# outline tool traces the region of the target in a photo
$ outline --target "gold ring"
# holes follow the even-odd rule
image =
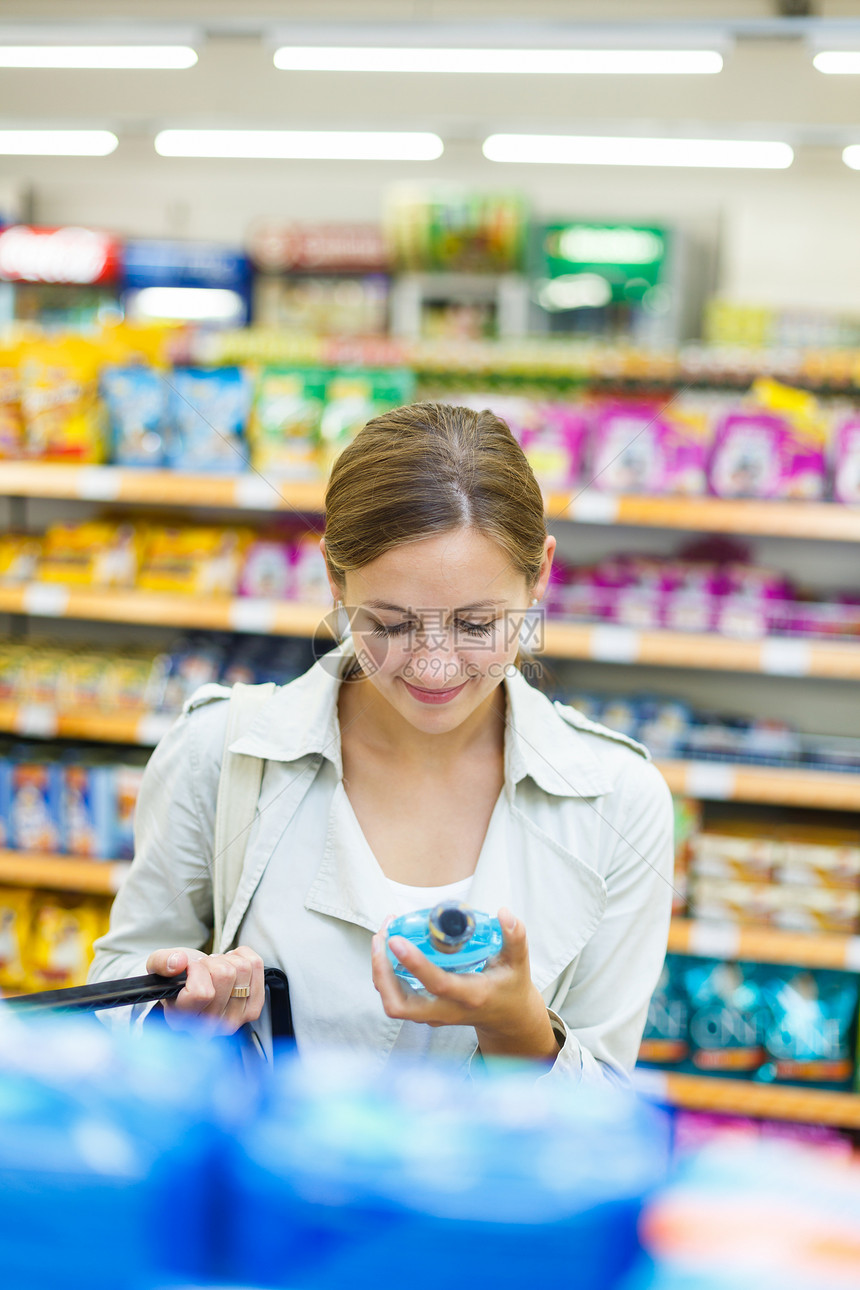
[[[250,994],[251,991],[249,986],[242,986],[236,987],[231,991],[231,998],[247,998]]]

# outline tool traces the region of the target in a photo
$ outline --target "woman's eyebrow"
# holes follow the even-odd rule
[[[368,608],[387,610],[404,614],[411,615],[414,611],[395,604],[378,600],[370,600],[365,603]],[[478,609],[490,607],[501,607],[508,603],[504,600],[485,600],[459,607],[457,612],[469,609]]]

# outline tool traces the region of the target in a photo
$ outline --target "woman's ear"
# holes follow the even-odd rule
[[[544,555],[538,580],[533,589],[533,596],[540,601],[545,593],[549,580],[552,563],[557,543],[556,538],[550,535],[546,539],[544,549]]]

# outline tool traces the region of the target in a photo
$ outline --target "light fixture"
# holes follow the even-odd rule
[[[793,162],[793,151],[787,143],[737,140],[579,136],[555,135],[495,134],[484,140],[483,153],[490,161],[518,163],[680,167],[785,169]]]
[[[722,55],[714,50],[646,49],[563,49],[372,47],[352,46],[288,45],[275,50],[274,63],[279,70],[302,71],[499,74],[713,74],[723,70]]]
[[[83,45],[0,45],[0,67],[10,69],[108,69],[135,70],[139,69],[180,70],[194,66],[198,60],[197,52],[192,47],[181,45]]]
[[[860,74],[860,50],[828,50],[818,52],[813,59],[813,66],[820,72],[827,74],[843,75]]]
[[[436,134],[424,132],[308,131],[260,130],[194,130],[173,129],[160,132],[155,139],[155,149],[161,156],[252,159],[390,160],[434,160],[443,153],[443,142]]]
[[[0,130],[0,154],[28,156],[107,156],[119,146],[116,134],[103,130],[75,130],[15,129],[11,130]]]

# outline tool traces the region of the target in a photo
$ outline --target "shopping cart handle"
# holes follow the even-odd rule
[[[186,972],[170,977],[153,974],[80,986],[9,997],[2,1002],[20,1012],[58,1011],[74,1012],[158,1002],[175,997],[186,983]]]

